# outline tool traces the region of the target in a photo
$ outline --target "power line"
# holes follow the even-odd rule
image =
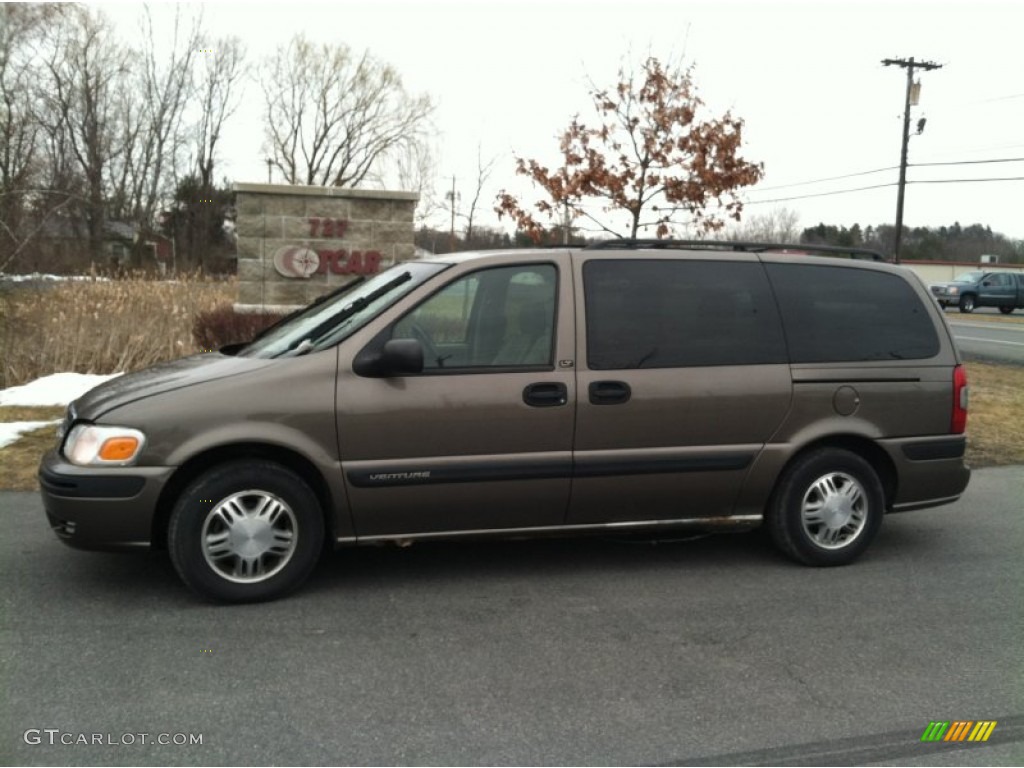
[[[988,152],[997,150],[1016,149],[1024,147],[1024,144],[1017,143],[1017,144],[990,145],[978,147],[962,147],[928,152],[928,154],[938,156],[946,156],[967,153]]]
[[[764,200],[744,201],[744,205],[751,205],[780,202],[812,198],[846,194],[889,187],[898,185],[896,181],[886,183],[856,188],[819,193],[813,193],[809,194]]]
[[[761,187],[756,191],[765,191],[803,186],[829,181],[838,180],[873,174],[891,170],[896,170],[898,166],[887,167],[871,170],[812,180],[768,187]]]
[[[1024,98],[1024,93],[1017,93],[980,100],[975,102],[968,103],[968,105],[975,104],[995,102],[1019,98]]]
[[[993,182],[1016,181],[1024,181],[1024,176],[1016,177],[992,177],[988,178],[958,179],[926,180],[908,181],[907,184],[933,184],[956,183],[970,183]]]
[[[887,183],[834,191],[763,200],[743,201],[745,206],[830,196],[846,194],[883,188],[887,187],[896,186],[898,182]],[[906,184],[969,183],[999,182],[1010,181],[1024,181],[1024,176],[1017,177],[997,177],[966,179],[915,180],[906,180]]]
[[[935,162],[913,163],[907,164],[911,167],[938,166],[951,166],[960,165],[983,164],[1014,162],[1024,162],[1024,157],[1018,157],[1014,158],[1005,158],[981,160],[950,161],[946,162]]]
[[[954,110],[960,110],[966,107],[997,103],[999,102],[1024,98],[1024,93],[1015,93],[989,98],[965,102],[944,104],[928,109],[931,112],[945,113]]]
[[[759,187],[755,190],[750,190],[758,192],[769,191],[811,185],[824,182],[869,175],[892,170],[897,170],[899,166],[890,166],[888,167],[810,180],[766,187]],[[1012,162],[1024,162],[1024,157],[1015,157],[1013,158],[1002,158],[983,160],[971,160],[940,162],[908,163],[908,167],[978,164]]]

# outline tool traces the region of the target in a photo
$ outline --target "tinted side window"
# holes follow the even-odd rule
[[[911,359],[930,358],[939,352],[939,344],[932,319],[909,284],[897,275],[853,268],[797,264],[791,265],[771,264],[766,266],[781,310],[792,362],[802,363]]]
[[[760,364],[787,362],[780,321],[763,267],[756,263],[625,259],[621,260],[592,260],[583,266],[586,309],[588,364],[591,369],[602,370]]]

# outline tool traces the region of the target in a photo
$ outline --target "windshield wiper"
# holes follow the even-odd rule
[[[309,304],[287,314],[259,332],[251,339],[249,343],[254,342],[262,338],[274,329],[287,322],[302,313],[331,299],[346,293],[360,284],[366,281],[366,276],[359,276],[344,285],[317,298]]]
[[[291,349],[282,355],[299,356],[307,353],[315,348],[316,342],[324,337],[340,323],[361,311],[373,302],[382,297],[397,287],[412,279],[412,273],[405,272],[379,288],[347,305],[338,312],[314,328],[307,334]]]

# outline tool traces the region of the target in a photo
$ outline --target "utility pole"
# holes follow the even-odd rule
[[[931,70],[941,68],[942,65],[932,62],[917,61],[912,57],[908,59],[886,59],[881,62],[886,66],[898,66],[906,69],[907,75],[900,167],[898,189],[894,251],[895,262],[900,263],[900,249],[902,237],[903,215],[909,136],[911,95],[913,87],[914,69]]]
[[[445,195],[450,201],[451,216],[450,233],[450,253],[455,251],[455,221],[457,194],[456,189],[456,178],[453,174],[452,181],[452,186],[451,191]]]

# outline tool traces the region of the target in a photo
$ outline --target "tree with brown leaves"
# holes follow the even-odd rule
[[[659,238],[671,235],[675,226],[689,225],[704,233],[724,227],[723,216],[739,221],[743,205],[735,190],[755,183],[763,177],[763,165],[746,161],[740,155],[743,121],[728,112],[716,119],[699,116],[705,103],[698,97],[692,68],[666,67],[655,57],[645,60],[640,75],[620,69],[619,81],[613,89],[591,89],[591,95],[597,115],[597,125],[589,126],[575,117],[560,139],[562,165],[552,170],[533,159],[516,158],[516,173],[529,177],[548,197],[526,206],[506,190],[498,195],[496,210],[500,217],[509,216],[518,228],[538,241],[544,236],[544,219],[564,229],[577,219],[585,219],[593,228],[621,238],[614,224],[624,213],[630,238],[651,227]]]

